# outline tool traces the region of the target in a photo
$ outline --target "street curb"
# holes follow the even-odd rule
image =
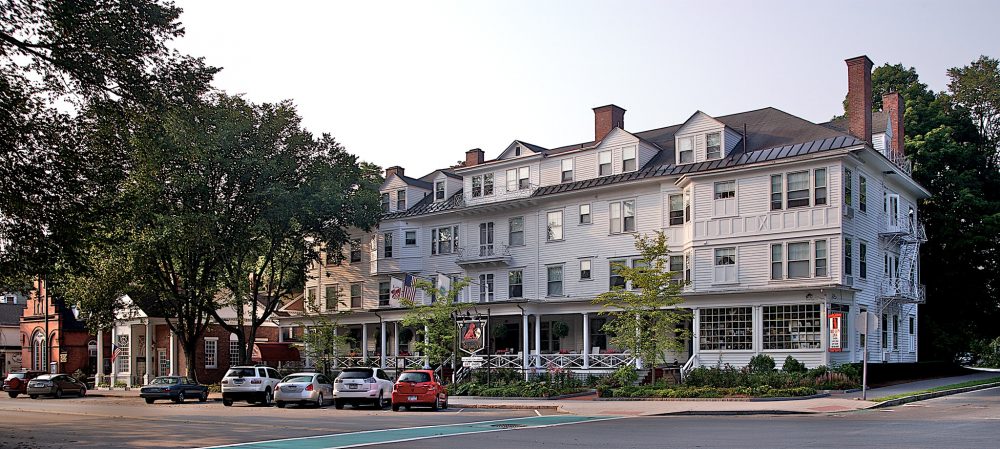
[[[596,398],[595,401],[606,401],[610,402],[629,401],[671,402],[673,401],[682,402],[777,402],[806,400],[829,397],[830,393],[819,393],[814,395],[795,397],[757,398]]]
[[[583,392],[547,397],[501,397],[479,396],[451,396],[451,398],[471,399],[480,400],[509,401],[542,401],[568,399],[571,398],[587,396],[596,394],[596,390],[592,390],[583,391]]]
[[[646,415],[642,416],[737,416],[760,415],[804,415],[817,414],[817,412],[785,410],[744,410],[722,411],[692,411],[670,412]]]
[[[449,408],[452,409],[456,408],[479,409],[500,409],[523,410],[560,410],[560,406],[552,405],[541,405],[519,404],[471,404],[449,403]]]
[[[892,407],[908,403],[968,392],[997,387],[1000,387],[1000,382],[994,382],[994,383],[978,385],[934,392],[914,395],[877,403],[871,406],[864,409],[875,409]]]

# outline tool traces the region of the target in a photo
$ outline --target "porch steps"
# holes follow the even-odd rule
[[[669,384],[680,384],[680,368],[674,367],[659,367],[655,368],[656,376],[656,380],[659,381],[665,380]],[[653,383],[653,370],[645,370],[646,374],[642,379],[640,383],[646,385]]]

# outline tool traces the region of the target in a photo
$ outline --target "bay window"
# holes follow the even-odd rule
[[[698,335],[699,349],[703,351],[738,350],[753,350],[753,316],[751,307],[731,307],[729,308],[711,308],[699,309],[699,330]]]
[[[682,225],[684,222],[684,204],[683,195],[679,194],[670,195],[668,199],[669,215],[669,226]]]

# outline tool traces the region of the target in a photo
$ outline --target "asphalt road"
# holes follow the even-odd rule
[[[126,447],[169,448],[238,444],[233,449],[261,449],[350,447],[361,444],[382,448],[440,447],[445,448],[501,448],[524,447],[563,448],[632,448],[700,447],[709,448],[755,447],[782,448],[821,447],[894,447],[975,448],[1000,447],[1000,387],[916,403],[884,410],[818,415],[746,416],[681,416],[604,418],[575,416],[525,410],[462,410],[405,412],[295,408],[281,409],[239,405],[226,409],[219,402],[147,405],[137,398],[0,399],[0,448],[41,449],[45,448]]]

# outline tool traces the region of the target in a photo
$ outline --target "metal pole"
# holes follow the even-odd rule
[[[42,288],[39,290],[44,290],[43,299],[44,326],[45,328],[44,345],[45,355],[43,359],[46,366],[40,367],[46,372],[54,374],[49,367],[51,364],[51,347],[49,339],[49,295],[47,283],[47,275],[43,275],[42,282]]]
[[[867,400],[867,379],[868,357],[868,350],[867,345],[868,335],[867,331],[868,325],[869,320],[867,314],[864,316],[865,322],[866,331],[865,336],[863,347],[863,367],[862,390],[862,400]]]
[[[492,334],[490,333],[491,327],[491,313],[490,308],[487,308],[486,330],[484,329],[485,334],[484,337],[486,340],[486,354],[487,376],[487,385],[491,385],[491,361],[492,345],[490,344],[492,339]]]

